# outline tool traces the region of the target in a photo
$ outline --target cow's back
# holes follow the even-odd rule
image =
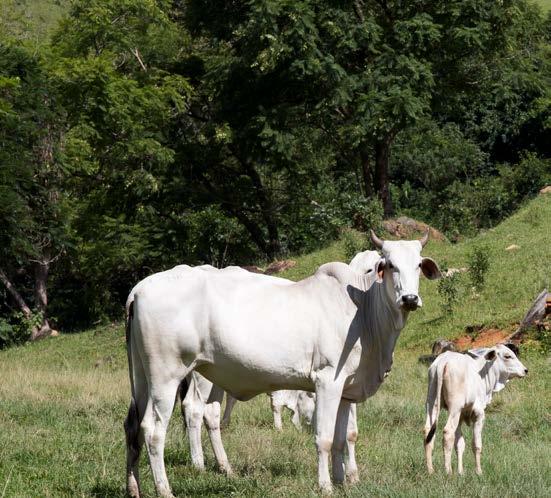
[[[468,355],[460,353],[448,351],[438,356],[434,363],[444,368],[439,369],[443,377],[443,396],[447,406],[453,404],[459,406],[472,407],[482,394],[483,387],[481,378],[478,372],[478,366],[476,361]]]
[[[331,354],[336,355],[343,348],[333,326],[327,324],[331,321],[342,322],[332,308],[336,300],[343,300],[334,293],[344,293],[334,279],[324,276],[319,276],[297,283],[282,279],[254,274],[241,269],[218,270],[211,267],[179,267],[148,278],[136,286],[133,296],[135,303],[135,319],[140,329],[141,347],[148,358],[162,358],[157,364],[168,363],[167,368],[184,370],[192,366],[211,381],[229,390],[239,399],[245,399],[264,391],[272,391],[276,387],[294,389],[313,389],[312,370],[320,362],[338,362],[338,357],[328,358]],[[230,389],[238,378],[242,393]]]

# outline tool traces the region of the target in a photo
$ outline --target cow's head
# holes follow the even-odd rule
[[[492,363],[492,367],[497,369],[498,376],[498,380],[494,389],[494,392],[500,391],[511,378],[521,378],[527,376],[528,370],[522,363],[514,352],[508,347],[502,344],[501,344],[487,350],[484,357],[487,361]]]
[[[314,420],[315,412],[315,393],[304,391],[299,391],[297,402],[297,408],[299,413],[301,417],[303,417],[307,425],[311,425]]]
[[[431,258],[421,257],[421,250],[428,241],[429,231],[420,240],[406,241],[382,241],[371,229],[371,239],[374,245],[383,252],[383,257],[380,261],[377,270],[379,277],[384,283],[390,299],[394,299],[397,305],[404,311],[412,311],[423,305],[419,293],[419,277],[422,272],[428,279],[436,279],[442,277],[438,266]]]

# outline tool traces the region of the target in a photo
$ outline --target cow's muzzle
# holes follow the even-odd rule
[[[403,295],[402,298],[402,306],[405,310],[409,311],[413,311],[417,309],[419,305],[419,299],[417,295],[413,294],[409,294],[407,295]]]

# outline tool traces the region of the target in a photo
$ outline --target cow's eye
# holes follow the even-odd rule
[[[512,359],[512,356],[508,355],[505,355],[504,358],[507,359]]]

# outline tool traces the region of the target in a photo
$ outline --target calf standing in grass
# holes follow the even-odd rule
[[[437,357],[430,367],[428,374],[428,390],[426,406],[425,443],[425,450],[428,472],[433,473],[432,455],[435,432],[441,405],[448,410],[449,414],[444,430],[443,442],[446,474],[452,474],[451,461],[452,450],[455,445],[458,461],[458,474],[464,473],[462,460],[465,444],[461,429],[462,423],[473,424],[473,449],[476,465],[476,474],[482,474],[480,460],[482,444],[481,436],[485,414],[485,408],[491,401],[493,393],[500,391],[511,378],[524,377],[528,371],[511,349],[503,345],[498,345],[492,348],[483,348],[463,354],[455,352],[446,352]]]

